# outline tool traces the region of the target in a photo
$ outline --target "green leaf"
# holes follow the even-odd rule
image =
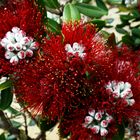
[[[65,5],[63,12],[63,20],[67,22],[71,21],[80,20],[81,18],[81,17],[80,13],[75,5],[69,3]]]
[[[133,28],[132,31],[132,35],[136,35],[134,36],[140,37],[140,29],[138,28]]]
[[[47,117],[46,119],[40,120],[40,126],[41,130],[46,131],[47,131],[53,128],[57,123],[58,122],[57,119],[52,121],[51,119],[50,121]]]
[[[140,18],[140,12],[138,10],[134,9],[132,12],[132,13],[135,19],[136,18]]]
[[[6,140],[4,133],[3,132],[0,136],[0,140]]]
[[[12,114],[17,115],[21,115],[22,113],[11,107],[10,107],[6,109],[8,110],[7,111],[11,113]]]
[[[122,3],[122,0],[107,0],[108,3],[115,5],[117,4],[117,5]]]
[[[100,31],[104,26],[105,28],[106,22],[103,20],[97,19],[93,19],[91,22],[94,24],[96,24]]]
[[[18,128],[22,126],[22,123],[12,120],[11,121],[11,122],[13,126],[13,127]]]
[[[134,45],[134,41],[132,37],[128,35],[126,35],[122,37],[122,42],[130,46],[133,46]]]
[[[83,3],[88,3],[92,0],[82,0]]]
[[[127,34],[128,33],[125,29],[121,28],[116,28],[118,27],[115,28],[117,32],[123,34]]]
[[[12,86],[12,84],[11,80],[7,80],[7,81],[1,84],[0,85],[0,91],[10,87]]]
[[[59,0],[42,0],[45,5],[46,6],[50,8],[57,9],[61,6],[60,5],[58,1]]]
[[[48,30],[49,30],[57,34],[60,34],[61,30],[61,25],[56,22],[55,20],[48,18],[47,21],[47,26]]]
[[[11,88],[7,88],[7,89],[2,90],[0,96],[1,97],[0,100],[0,108],[1,110],[5,110],[5,109],[9,108],[10,104],[11,105],[13,97],[13,94],[11,92]]]
[[[110,35],[109,33],[103,30],[100,31],[102,35],[105,39],[108,39]]]
[[[90,17],[99,18],[103,16],[103,15],[107,15],[108,13],[108,12],[98,7],[83,3],[78,3],[76,4],[75,4],[78,9],[80,12],[81,13],[85,15]]]
[[[127,22],[132,19],[134,18],[134,17],[128,14],[129,15],[120,15],[120,18],[122,22]]]
[[[98,7],[106,11],[108,11],[108,10],[104,2],[102,1],[104,0],[96,0],[96,3]]]

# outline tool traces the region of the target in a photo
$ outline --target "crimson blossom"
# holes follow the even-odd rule
[[[6,0],[5,5],[0,7],[0,26],[1,24],[0,33],[0,64],[1,62],[0,69],[0,73],[1,75],[5,75],[10,74],[13,70],[16,71],[16,64],[21,62],[22,61],[26,62],[25,58],[26,59],[28,59],[33,56],[34,52],[38,47],[38,45],[37,41],[39,41],[41,37],[43,32],[42,15],[39,11],[37,6],[34,1],[35,0],[21,0],[20,2],[17,0]],[[25,60],[20,60],[23,59]]]
[[[88,74],[96,69],[97,62],[101,64],[102,63],[108,60],[109,56],[108,55],[109,51],[106,51],[105,43],[101,37],[97,32],[96,34],[96,29],[93,25],[76,22],[76,23],[63,24],[62,31],[62,35],[55,36],[51,35],[49,39],[44,38],[44,45],[38,51],[38,59],[34,59],[28,64],[24,65],[23,70],[18,71],[16,74],[17,80],[15,83],[15,93],[19,96],[21,100],[25,102],[30,109],[34,110],[35,114],[37,112],[43,113],[41,114],[46,115],[53,120],[56,118],[61,118],[66,114],[64,113],[76,107],[90,104],[91,100],[89,100],[94,90],[93,83],[90,83],[88,79]]]

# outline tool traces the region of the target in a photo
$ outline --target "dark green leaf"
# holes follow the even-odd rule
[[[138,28],[133,28],[132,31],[132,35],[136,35],[134,36],[140,37],[140,29]]]
[[[96,0],[96,3],[98,7],[106,11],[108,11],[108,10],[104,2],[102,1],[104,0]]]
[[[11,124],[12,122],[13,127],[18,128],[23,125],[22,124],[22,123],[12,120],[11,119]]]
[[[121,28],[116,28],[118,27],[115,28],[117,32],[123,34],[127,34],[128,33],[125,29]]]
[[[65,5],[63,12],[63,20],[67,22],[71,21],[80,20],[81,18],[81,17],[80,13],[75,5],[69,3]]]
[[[132,19],[134,18],[134,17],[128,14],[129,15],[120,15],[120,18],[122,22],[127,22]]]
[[[88,3],[92,0],[82,0],[83,3]]]
[[[7,80],[7,81],[1,84],[0,85],[0,91],[10,87],[12,86],[12,82],[9,80]]]
[[[7,89],[2,90],[0,96],[1,97],[0,102],[0,109],[3,110],[7,109],[10,105],[12,103],[13,95],[11,92],[11,88],[7,88]]]
[[[95,23],[99,29],[99,30],[103,28],[104,26],[105,28],[106,22],[104,20],[94,19],[91,21],[94,25]]]
[[[47,131],[53,128],[57,123],[58,122],[57,119],[53,121],[48,119],[47,117],[46,119],[40,120],[40,126],[41,130],[46,131]]]
[[[60,24],[58,24],[55,20],[48,18],[47,21],[47,26],[48,30],[49,30],[58,34],[61,32],[61,30],[60,32],[61,28]]]
[[[131,36],[127,35],[126,35],[122,37],[122,42],[130,46],[133,46],[134,44],[133,38]]]
[[[140,12],[138,10],[134,9],[132,12],[132,14],[134,17],[135,18],[140,18]]]
[[[81,13],[85,15],[90,17],[99,18],[103,16],[103,15],[107,15],[108,13],[108,12],[98,7],[83,3],[77,3],[76,6],[80,12]]]
[[[11,113],[12,114],[17,115],[21,115],[22,113],[11,107],[10,107],[6,109],[8,110],[7,111]]]
[[[3,132],[0,136],[0,140],[6,140],[4,133]]]
[[[57,9],[60,7],[60,3],[59,5],[58,0],[42,0],[45,5],[46,6],[50,8]]]

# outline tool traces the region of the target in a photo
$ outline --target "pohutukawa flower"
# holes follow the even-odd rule
[[[29,37],[27,37],[25,32],[21,30],[17,27],[13,27],[12,30],[13,31],[8,31],[5,36],[0,42],[0,45],[1,43],[2,47],[4,47],[6,52],[5,53],[5,58],[10,60],[10,64],[11,63],[14,65],[18,63],[19,59],[25,59],[27,57],[32,57],[33,55],[33,51],[37,49],[38,47],[38,43],[33,41],[33,38]]]
[[[112,81],[110,82],[105,86],[108,91],[112,94],[113,94],[113,97],[116,98],[123,98],[127,105],[132,106],[135,102],[135,100],[133,98],[133,94],[131,88],[131,84],[127,82],[124,83],[123,81],[120,82]]]
[[[102,136],[106,136],[108,134],[108,130],[107,128],[109,124],[113,120],[112,116],[111,116],[107,113],[104,111],[97,111],[97,112],[93,109],[89,111],[89,115],[87,117],[86,115],[85,122],[83,125],[84,127],[90,129],[93,133],[94,134],[98,134]]]
[[[0,7],[0,26],[1,24],[0,33],[0,64],[1,62],[0,69],[0,74],[4,75],[9,74],[15,71],[15,67],[11,65],[18,63],[19,59],[23,59],[27,57],[31,57],[33,54],[34,47],[37,46],[36,42],[40,42],[39,41],[42,37],[43,32],[44,30],[42,22],[42,15],[39,10],[38,6],[36,5],[34,0],[20,0],[22,1],[14,0],[8,0],[4,5],[3,7]],[[27,61],[22,61],[22,63]]]
[[[94,71],[95,64],[94,63],[98,57],[98,55],[105,56],[105,46],[103,41],[101,37],[96,35],[96,30],[94,26],[89,24],[76,23],[72,24],[64,24],[62,28],[62,32],[63,36],[51,36],[49,40],[44,38],[44,45],[41,50],[38,51],[39,55],[39,59],[34,62],[36,64],[27,65],[28,68],[24,68],[24,71],[19,72],[19,78],[15,85],[16,93],[20,94],[22,98],[31,108],[35,107],[36,109],[39,105],[37,104],[42,104],[43,108],[43,113],[47,115],[52,119],[55,119],[56,117],[61,118],[66,110],[70,110],[74,106],[79,106],[79,104],[85,104],[85,98],[91,97],[89,96],[93,93],[92,84],[90,84],[86,76],[86,72]],[[39,98],[35,100],[35,95]],[[31,75],[28,72],[35,73]],[[24,90],[28,89],[28,93]],[[30,75],[30,78],[25,78]],[[99,39],[97,41],[94,37]],[[39,78],[34,79],[35,76]],[[38,67],[39,68],[33,68]]]
[[[139,90],[140,84],[140,75],[138,75],[139,67],[138,69],[139,59],[135,52],[131,52],[131,51],[125,48],[114,48],[114,50],[111,50],[113,54],[112,55],[109,60],[101,64],[98,71],[96,76],[93,76],[92,81],[97,81],[96,86],[97,87],[94,92],[98,95],[93,95],[93,100],[96,100],[96,103],[93,103],[93,106],[100,108],[105,108],[107,112],[113,116],[113,118],[115,117],[116,121],[117,119],[120,125],[125,117],[125,120],[134,119],[140,115],[140,107],[139,103],[140,97],[140,88]]]

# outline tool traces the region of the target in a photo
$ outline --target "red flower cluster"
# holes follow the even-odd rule
[[[1,27],[0,32],[0,64],[1,62],[0,69],[0,74],[5,75],[12,72],[13,71],[13,67],[12,64],[9,63],[9,60],[6,60],[5,57],[8,59],[12,58],[13,55],[12,50],[15,54],[15,51],[20,51],[22,50],[21,46],[22,47],[20,42],[21,38],[26,37],[23,33],[25,34],[36,41],[38,41],[42,36],[43,31],[42,16],[38,9],[37,4],[36,6],[33,0],[21,0],[20,2],[16,0],[9,0],[5,2],[5,5],[0,7],[0,23]],[[11,61],[12,62],[17,62],[17,58],[14,57]],[[10,55],[9,52],[5,54],[6,50],[10,49]],[[18,34],[17,30],[13,30],[11,29],[18,28],[19,32]],[[21,54],[19,54],[20,56],[23,55],[23,50]],[[22,45],[26,45],[28,44],[22,43]],[[15,69],[17,68],[15,67],[14,67]],[[13,32],[10,31],[12,30]]]
[[[1,44],[0,51],[0,74],[4,75],[12,74],[12,78],[14,82],[14,91],[19,101],[23,103],[32,110],[33,114],[39,113],[44,116],[47,116],[49,119],[54,120],[58,119],[60,123],[60,133],[66,135],[70,135],[72,140],[89,140],[93,139],[100,140],[103,136],[110,140],[118,130],[117,126],[123,123],[128,123],[131,119],[135,122],[140,115],[140,78],[138,66],[139,64],[139,53],[131,52],[126,46],[120,47],[108,48],[105,42],[99,33],[96,32],[96,28],[91,24],[84,24],[80,22],[71,23],[62,25],[62,35],[51,35],[47,38],[44,38],[40,46],[35,45],[37,39],[41,39],[42,29],[41,15],[36,6],[28,0],[24,0],[20,3],[15,0],[10,2],[6,9],[1,9],[5,11],[0,11],[0,23],[2,27],[0,31]],[[34,57],[25,60],[26,56],[33,56],[33,50],[37,47]],[[18,59],[25,59],[13,66],[9,63],[14,62],[18,62]],[[5,55],[5,50],[8,55]]]

